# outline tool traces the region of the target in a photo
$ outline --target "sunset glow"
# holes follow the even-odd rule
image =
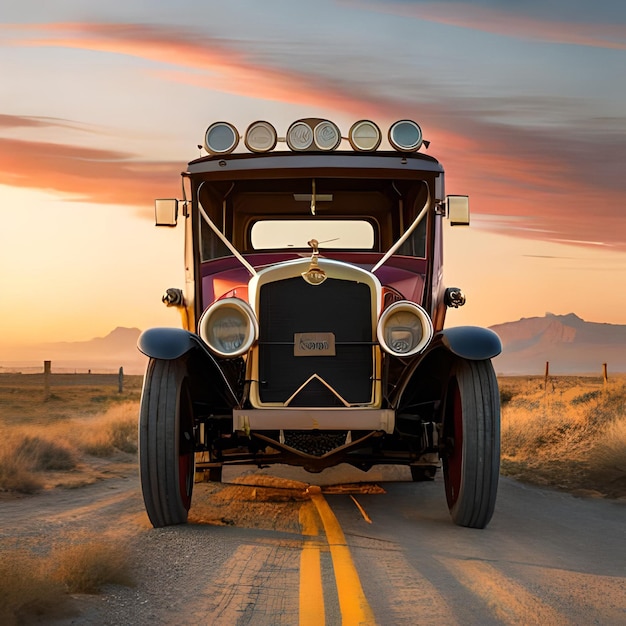
[[[586,9],[559,1],[527,10],[497,2],[320,1],[313,9],[282,0],[260,3],[238,0],[223,6],[160,2],[149,12],[114,0],[106,5],[72,2],[33,10],[30,0],[4,9],[0,33],[2,92],[0,115],[0,240],[1,318],[0,360],[17,359],[22,346],[49,341],[77,341],[105,335],[117,326],[179,325],[178,314],[162,306],[159,298],[166,287],[182,286],[182,229],[154,229],[152,199],[180,196],[180,172],[197,156],[205,128],[216,120],[229,120],[242,132],[253,120],[268,119],[282,136],[292,121],[310,115],[334,120],[344,135],[355,120],[369,117],[385,129],[398,118],[416,119],[431,145],[427,152],[443,162],[448,193],[469,194],[473,221],[469,229],[447,228],[445,282],[465,289],[469,304],[448,316],[448,325],[491,325],[530,316],[573,312],[589,321],[626,324],[626,171],[626,80],[626,7],[603,0]]]

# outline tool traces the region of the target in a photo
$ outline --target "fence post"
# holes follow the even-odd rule
[[[549,363],[550,362],[546,361],[545,369],[544,386],[544,390],[547,390],[547,387],[549,375]]]
[[[603,382],[606,387],[608,380],[607,363],[603,363],[602,365],[603,369]]]
[[[51,361],[47,360],[44,360],[44,401],[48,401],[50,398],[50,385],[51,365]]]
[[[118,378],[118,393],[123,393],[123,378],[124,376],[123,369],[122,365],[119,369]]]

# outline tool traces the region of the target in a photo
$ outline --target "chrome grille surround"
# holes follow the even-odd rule
[[[313,286],[303,278],[311,264],[310,258],[305,258],[265,269],[252,278],[249,285],[250,303],[256,314],[260,324],[259,340],[249,353],[247,374],[250,381],[250,403],[255,408],[288,407],[352,407],[379,408],[382,404],[380,377],[381,352],[376,342],[376,327],[380,308],[382,288],[377,278],[365,270],[346,263],[320,258],[318,262],[326,277],[323,283]],[[320,356],[297,356],[294,352],[295,337],[301,335],[320,339],[320,344],[325,343],[323,338],[332,336],[332,348],[324,345]]]

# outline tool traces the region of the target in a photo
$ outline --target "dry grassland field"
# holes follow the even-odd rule
[[[142,376],[125,376],[123,392],[118,391],[118,375],[52,374],[46,400],[43,374],[0,374],[0,503],[22,499],[25,503],[35,493],[78,494],[86,485],[137,474],[137,419]],[[582,496],[602,498],[626,498],[626,376],[612,378],[606,383],[599,377],[549,377],[503,377],[499,380],[502,405],[502,473],[518,480],[563,490]],[[59,529],[52,546],[49,537],[15,535],[5,526],[0,534],[0,624],[24,623],[25,616],[53,615],[72,594],[95,593],[108,584],[133,585],[133,577],[124,550],[120,550],[118,536],[113,550],[105,532],[75,535]],[[0,526],[8,524],[0,513]]]

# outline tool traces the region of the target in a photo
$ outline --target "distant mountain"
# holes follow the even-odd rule
[[[586,322],[575,314],[559,315],[548,313],[543,317],[523,318],[517,321],[500,324],[491,327],[501,338],[504,352],[493,360],[497,374],[508,375],[544,374],[546,361],[550,362],[550,372],[555,375],[574,374],[602,374],[602,363],[607,363],[609,373],[626,373],[626,325]],[[20,361],[0,361],[0,372],[9,370],[30,371],[36,367],[41,372],[43,360],[52,360],[52,372],[72,371],[117,372],[120,366],[129,374],[143,374],[147,360],[137,349],[136,344],[141,331],[136,328],[118,327],[104,337],[95,338],[88,341],[47,343],[36,347],[29,347],[20,352]]]
[[[34,368],[42,369],[44,360],[52,360],[52,372],[76,371],[117,372],[121,366],[127,374],[143,374],[147,358],[137,350],[137,341],[141,331],[136,328],[130,328],[118,327],[104,337],[95,338],[87,341],[75,342],[54,342],[25,347],[20,350],[19,361],[5,361],[0,364],[0,371],[12,370],[23,371],[30,371]]]
[[[602,374],[602,363],[607,363],[609,373],[626,372],[626,325],[588,322],[574,314],[558,315],[548,313],[543,317],[523,318],[517,321],[500,324],[491,327],[501,338],[503,345],[503,353],[494,360],[494,366],[498,374],[512,375],[517,374],[544,374],[546,361],[550,363],[550,373],[555,374]]]
[[[117,327],[107,335],[103,337],[94,338],[90,340],[81,342],[60,342],[43,344],[41,348],[51,350],[58,354],[89,354],[96,353],[104,355],[110,355],[129,352],[133,353],[137,350],[136,345],[141,331],[136,328]]]

